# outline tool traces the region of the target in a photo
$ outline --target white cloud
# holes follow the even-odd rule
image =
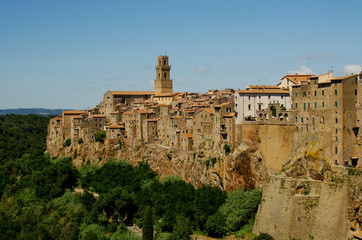
[[[361,72],[362,68],[360,65],[356,65],[348,64],[350,65],[346,65],[343,70],[345,74],[359,74]]]
[[[149,85],[154,86],[154,80],[149,80],[148,83]]]
[[[289,69],[288,74],[315,74],[311,69],[305,66],[301,66],[297,69],[299,70],[290,70]]]
[[[197,68],[196,66],[196,71],[199,72],[204,73],[208,72],[208,69],[204,67],[198,66]]]

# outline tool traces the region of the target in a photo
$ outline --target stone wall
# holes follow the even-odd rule
[[[347,215],[348,193],[348,187],[347,180],[341,177],[334,175],[329,175],[324,182],[313,180],[297,179],[281,177],[273,177],[271,181],[263,187],[263,198],[257,214],[253,231],[254,233],[259,234],[263,232],[268,233],[276,239],[284,240],[288,240],[292,238],[303,239],[312,239],[316,240],[321,239],[339,240],[348,238],[348,219]]]
[[[263,159],[267,167],[272,170],[277,172],[281,170],[283,165],[289,160],[292,154],[294,147],[294,140],[292,136],[294,135],[295,127],[294,125],[267,124],[269,125],[260,125],[258,129],[258,142],[260,142],[260,151],[263,157]]]

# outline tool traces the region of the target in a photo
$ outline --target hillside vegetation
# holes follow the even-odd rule
[[[220,189],[209,186],[202,186],[198,188],[179,179],[171,177],[161,181],[145,162],[141,162],[136,168],[124,161],[110,159],[102,166],[86,164],[79,170],[72,166],[72,158],[51,158],[43,153],[45,149],[46,126],[50,118],[33,115],[6,115],[0,117],[0,158],[1,162],[0,173],[1,178],[0,187],[1,192],[0,211],[0,239],[142,239],[137,235],[129,232],[126,227],[136,224],[139,228],[143,227],[146,209],[151,208],[154,232],[156,239],[186,239],[195,231],[215,237],[222,237],[231,232],[251,232],[253,219],[261,199],[261,192],[257,190],[249,191],[237,190],[228,194]]]

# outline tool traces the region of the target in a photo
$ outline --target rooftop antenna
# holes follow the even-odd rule
[[[334,59],[336,57],[332,56],[331,58],[332,62],[332,65],[327,67],[331,68],[332,69],[327,71],[329,72],[332,72],[333,74],[334,70],[334,63],[333,65]]]

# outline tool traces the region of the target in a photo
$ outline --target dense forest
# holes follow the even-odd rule
[[[50,118],[36,115],[6,115],[0,117],[0,239],[142,239],[139,228],[150,234],[144,234],[143,239],[188,239],[191,234],[201,234],[219,238],[232,233],[241,238],[245,235],[255,239],[273,239],[267,235],[254,236],[251,232],[256,211],[261,200],[261,192],[257,190],[248,191],[238,190],[228,193],[216,187],[204,186],[196,189],[193,185],[172,177],[160,181],[156,173],[152,171],[146,163],[142,162],[136,168],[123,161],[110,159],[102,166],[85,163],[78,171],[72,164],[72,158],[50,158],[45,152],[46,127]]]

